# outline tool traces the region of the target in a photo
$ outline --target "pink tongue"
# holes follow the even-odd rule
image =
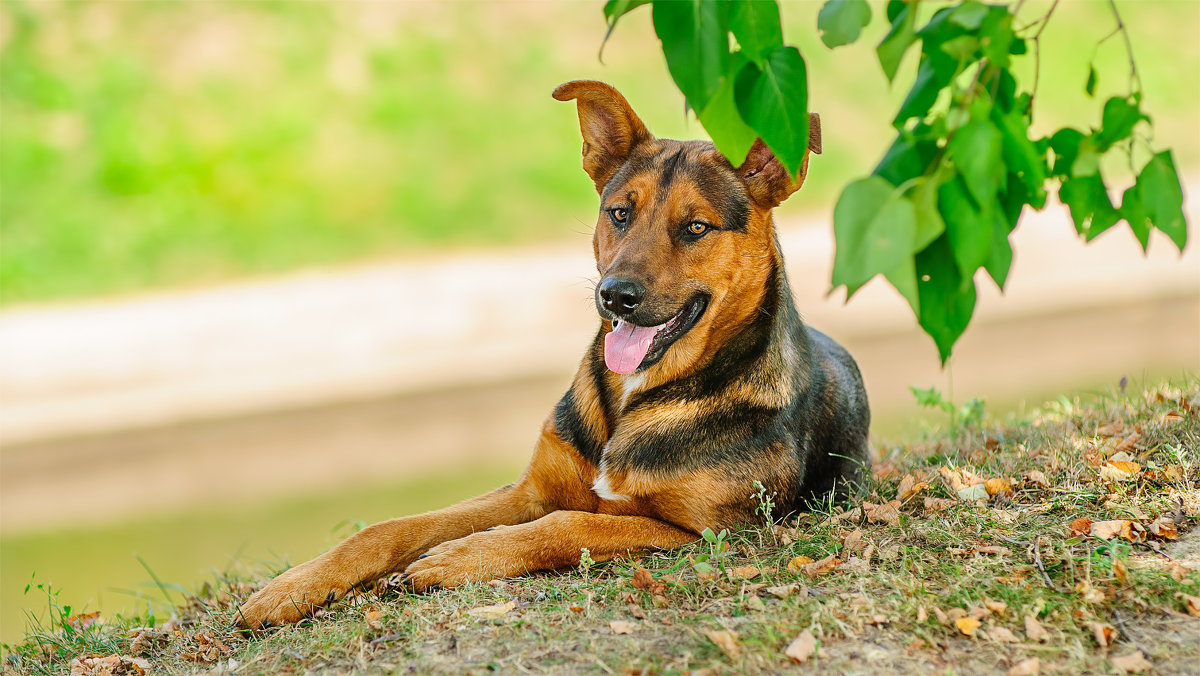
[[[645,356],[657,331],[657,327],[641,327],[622,320],[615,329],[605,336],[605,360],[609,369],[620,374],[628,374],[635,371]]]

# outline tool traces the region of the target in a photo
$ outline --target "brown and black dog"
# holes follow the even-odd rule
[[[553,91],[559,101],[576,100],[583,139],[583,164],[601,197],[593,248],[601,280],[595,292],[601,325],[569,388],[545,423],[528,468],[518,482],[442,510],[371,525],[324,554],[281,574],[241,606],[237,623],[250,627],[295,621],[362,584],[400,570],[411,587],[421,590],[577,565],[584,547],[597,562],[639,549],[676,547],[696,539],[704,528],[722,529],[755,520],[754,482],[759,480],[785,513],[855,482],[868,464],[869,411],[861,377],[851,356],[831,339],[804,325],[792,301],[771,211],[801,185],[807,172],[808,153],[795,182],[760,139],[740,166],[733,166],[708,142],[653,138],[620,93],[603,82],[573,81]],[[809,150],[820,152],[820,121],[813,115]]]

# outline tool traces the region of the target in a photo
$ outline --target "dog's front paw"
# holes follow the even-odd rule
[[[425,591],[443,587],[453,587],[472,582],[480,582],[525,573],[529,568],[514,547],[505,544],[503,529],[496,529],[445,542],[429,550],[406,568],[403,579],[417,591]]]
[[[255,593],[237,609],[233,622],[235,626],[252,629],[258,629],[273,625],[297,622],[345,595],[349,587],[338,582],[335,578],[317,559],[295,567],[279,575],[265,587]]]

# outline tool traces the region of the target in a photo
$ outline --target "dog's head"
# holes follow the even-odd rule
[[[583,165],[601,197],[594,247],[600,280],[596,290],[596,306],[610,331],[605,337],[605,361],[611,370],[624,374],[647,369],[661,362],[670,373],[680,373],[703,363],[709,350],[723,344],[757,312],[771,273],[780,264],[770,211],[800,187],[807,173],[807,151],[795,181],[761,140],[755,142],[743,164],[735,167],[709,142],[653,138],[622,95],[608,84],[594,81],[572,81],[559,86],[552,95],[560,101],[576,100],[583,141]],[[820,152],[820,122],[814,114],[811,118],[809,150]]]

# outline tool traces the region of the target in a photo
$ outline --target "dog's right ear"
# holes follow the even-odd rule
[[[583,168],[593,180],[598,192],[602,192],[605,185],[637,145],[652,138],[625,98],[614,87],[599,81],[579,80],[565,83],[554,89],[553,97],[560,101],[577,100],[577,107],[583,142]]]

